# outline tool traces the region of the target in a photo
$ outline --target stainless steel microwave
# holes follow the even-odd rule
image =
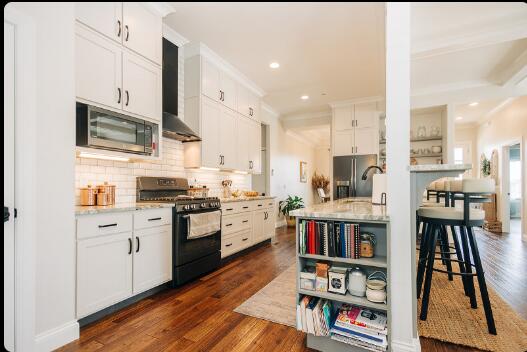
[[[154,123],[81,103],[77,103],[76,108],[76,146],[110,150],[143,155],[157,155],[159,140],[159,126]]]

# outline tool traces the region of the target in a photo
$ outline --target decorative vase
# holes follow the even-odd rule
[[[289,216],[286,216],[286,222],[288,227],[294,227],[296,225],[296,221],[295,217],[291,216],[287,215]]]

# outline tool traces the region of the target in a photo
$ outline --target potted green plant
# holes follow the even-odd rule
[[[290,226],[294,226],[295,224],[295,218],[289,215],[290,212],[297,209],[305,207],[304,206],[304,202],[302,198],[297,196],[293,197],[289,195],[287,199],[279,202],[279,209],[286,219],[287,225]]]

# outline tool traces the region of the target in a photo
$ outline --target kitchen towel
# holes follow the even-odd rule
[[[215,211],[213,212],[208,212],[196,214],[189,214],[189,229],[187,239],[195,239],[205,237],[220,231],[221,225],[221,211]]]

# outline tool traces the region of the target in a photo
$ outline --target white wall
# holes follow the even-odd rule
[[[329,146],[317,146],[315,149],[315,162],[314,171],[325,176],[329,178],[330,176],[330,164],[331,152]]]
[[[290,134],[283,128],[278,116],[263,107],[262,112],[262,123],[269,125],[270,137],[270,166],[271,170],[270,183],[270,191],[271,195],[276,196],[278,201],[286,199],[288,195],[303,197],[305,205],[314,204],[314,195],[311,185],[311,177],[314,170],[315,160],[315,150],[312,146],[297,138]],[[308,177],[307,183],[300,182],[300,161],[307,161]]]
[[[472,125],[457,125],[455,129],[455,138],[454,136],[455,143],[464,142],[470,142],[471,146],[472,169],[472,173],[473,177],[478,177],[478,168],[479,158],[477,148],[477,136],[478,128]]]
[[[494,149],[497,149],[499,154],[499,161],[501,164],[502,158],[502,146],[509,145],[519,141],[523,144],[523,150],[522,159],[524,164],[522,196],[523,202],[523,219],[525,219],[522,225],[524,238],[527,239],[527,150],[527,96],[516,98],[508,105],[492,117],[489,124],[484,124],[479,127],[477,137],[477,161],[479,170],[479,157],[483,152],[490,159],[491,154]],[[502,218],[500,202],[498,200],[498,219]],[[501,183],[503,180],[499,179],[499,190],[501,190]]]
[[[36,34],[36,76],[34,80],[36,95],[36,128],[37,132],[35,156],[37,172],[34,176],[34,200],[37,213],[35,220],[36,255],[35,278],[36,282],[35,309],[36,350],[49,350],[68,342],[78,336],[78,326],[75,320],[75,235],[74,209],[75,121],[74,43],[74,12],[73,3],[13,3],[14,8],[34,19]]]

